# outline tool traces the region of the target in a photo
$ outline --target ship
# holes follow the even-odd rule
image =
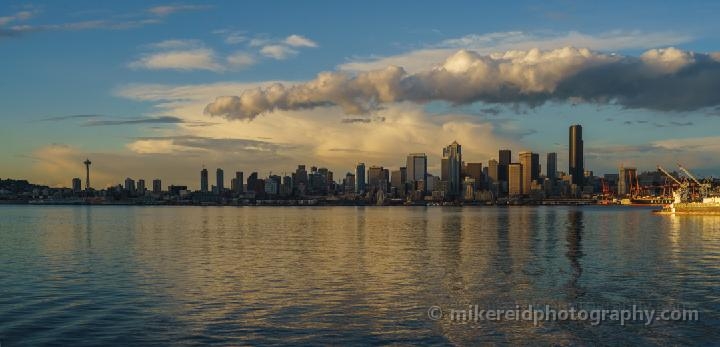
[[[720,215],[720,196],[710,196],[711,186],[709,183],[701,183],[686,169],[682,165],[678,164],[679,168],[696,184],[699,189],[699,196],[695,198],[691,196],[688,181],[680,182],[658,165],[658,169],[671,178],[679,185],[679,189],[673,191],[673,200],[670,204],[666,205],[660,210],[653,211],[659,214],[679,214],[702,215]]]

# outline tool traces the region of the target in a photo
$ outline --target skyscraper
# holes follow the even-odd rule
[[[235,178],[236,182],[235,193],[238,194],[242,194],[244,190],[243,189],[244,173],[241,171],[236,171],[236,176]]]
[[[209,188],[208,179],[208,173],[207,169],[203,168],[201,171],[201,177],[200,188],[201,192],[203,192],[207,193]]]
[[[153,193],[158,194],[162,192],[162,187],[161,180],[159,179],[154,179],[153,182]]]
[[[635,184],[634,181],[637,180],[637,169],[634,167],[626,167],[620,166],[619,171],[617,186],[617,192],[619,196],[623,196],[631,194],[633,185]]]
[[[129,192],[135,192],[135,181],[129,177],[125,179],[125,190],[127,190]]]
[[[139,179],[137,182],[137,190],[138,194],[143,195],[145,194],[146,188],[146,183],[144,179]]]
[[[546,177],[550,179],[551,181],[555,181],[557,174],[557,153],[552,152],[547,154],[546,171]]]
[[[365,164],[363,163],[358,163],[356,167],[355,181],[356,185],[355,190],[356,193],[361,194],[365,191],[366,187],[366,181]]]
[[[582,126],[577,124],[575,125],[571,125],[569,129],[569,173],[572,177],[572,183],[581,186],[584,184],[584,172]]]
[[[462,191],[461,171],[462,165],[462,155],[461,146],[455,141],[451,144],[443,149],[443,160],[446,160],[447,172],[442,172],[448,176],[441,177],[441,180],[448,182],[448,191],[451,196],[459,196]]]
[[[515,196],[522,195],[524,190],[523,183],[523,173],[524,169],[521,163],[512,163],[508,165],[508,194],[511,196]]]
[[[499,180],[498,167],[499,164],[497,160],[493,159],[492,159],[488,161],[488,183],[492,184],[493,183],[497,182]]]
[[[74,193],[79,193],[82,191],[81,180],[80,178],[73,178],[72,181],[72,188]]]
[[[413,190],[417,189],[418,185],[417,182],[422,182],[422,191],[428,191],[425,189],[427,186],[427,182],[425,182],[427,178],[427,157],[425,153],[412,153],[407,156],[406,169],[407,167],[407,181],[413,183]]]
[[[508,166],[511,162],[511,150],[507,149],[499,149],[498,172],[498,180],[508,182]]]
[[[216,173],[216,184],[217,190],[219,194],[222,194],[224,190],[224,173],[222,169],[221,168],[217,168]]]
[[[530,192],[531,183],[532,179],[532,172],[534,171],[532,165],[532,153],[525,151],[519,153],[520,163],[522,166],[522,194],[528,195]]]
[[[372,166],[368,169],[367,176],[367,180],[368,190],[372,191],[379,190],[387,192],[387,187],[389,180],[389,171],[381,166]]]

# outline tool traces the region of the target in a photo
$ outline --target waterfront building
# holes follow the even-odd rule
[[[461,178],[462,160],[462,153],[461,146],[455,141],[443,149],[441,181],[446,181],[448,185],[447,190],[452,197],[456,197],[460,196],[463,189]]]
[[[236,171],[235,179],[236,181],[236,186],[234,190],[235,194],[242,194],[244,191],[243,187],[244,179],[244,173],[241,171]]]
[[[419,186],[418,182],[425,182],[427,174],[427,157],[425,153],[412,153],[407,156],[406,166],[407,174],[407,181],[412,184],[414,190],[420,190],[423,192],[428,192],[428,184],[426,183],[421,186],[423,186],[422,190]]]
[[[140,195],[144,195],[146,190],[146,183],[144,179],[139,179],[137,182],[137,193]]]
[[[511,196],[517,196],[522,195],[524,191],[523,186],[524,181],[523,178],[523,173],[524,169],[522,164],[518,163],[510,163],[508,166],[508,194]]]
[[[207,169],[203,168],[201,171],[200,191],[206,193],[209,191],[208,174],[208,173]]]
[[[72,189],[74,193],[80,193],[82,190],[81,179],[79,178],[73,178],[72,181]]]
[[[153,193],[158,194],[160,194],[162,191],[162,184],[160,179],[154,179],[152,185],[153,183]]]
[[[387,193],[388,189],[387,187],[389,180],[389,171],[381,166],[371,166],[368,170],[368,176],[367,174],[368,182],[368,190],[371,191],[380,190]]]
[[[135,181],[129,177],[125,179],[125,187],[124,185],[125,190],[131,193],[135,192]]]
[[[584,154],[583,149],[582,126],[577,124],[570,126],[569,131],[569,173],[572,177],[572,184],[579,186],[583,186],[584,182]]]
[[[355,192],[358,194],[362,194],[365,192],[366,188],[366,181],[365,164],[363,163],[358,163],[356,167],[355,182],[356,186],[355,187]]]
[[[217,168],[216,173],[216,185],[218,193],[218,194],[222,194],[224,191],[224,173],[222,169],[221,168]]]
[[[546,168],[546,177],[550,179],[552,181],[551,182],[556,180],[557,174],[557,153],[553,152],[549,153],[547,153]]]

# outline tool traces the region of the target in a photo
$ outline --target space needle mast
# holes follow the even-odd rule
[[[86,192],[89,192],[90,188],[90,168],[91,162],[90,160],[86,158],[86,159],[84,162],[84,163],[86,167]]]

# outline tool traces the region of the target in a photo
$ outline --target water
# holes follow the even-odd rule
[[[648,209],[612,207],[417,208],[354,207],[173,207],[1,206],[0,211],[0,345],[5,346],[28,345],[188,345],[335,344],[452,344],[573,345],[718,344],[720,335],[720,218],[699,216],[677,217],[651,215]],[[699,310],[699,321],[665,321],[652,324],[605,322],[596,327],[585,321],[540,322],[537,326],[526,321],[458,322],[449,320],[446,312],[476,304],[482,307],[509,307],[517,303],[564,305],[576,303],[596,307],[639,305],[648,308],[681,307]],[[430,306],[442,307],[444,317],[436,321],[427,317]]]

